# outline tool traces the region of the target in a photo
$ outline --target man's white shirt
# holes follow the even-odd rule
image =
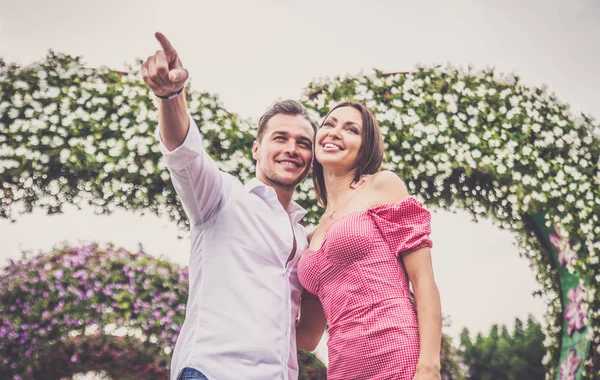
[[[301,288],[297,275],[297,263],[301,253],[307,246],[307,231],[298,223],[307,212],[293,201],[286,211],[278,200],[275,190],[255,178],[245,185],[231,175],[220,171],[204,149],[201,134],[190,116],[190,127],[184,143],[170,152],[161,141],[160,145],[175,187],[190,221],[191,247],[189,262],[189,295],[185,319],[174,350],[171,365],[171,379],[175,380],[184,367],[192,367],[202,372],[211,380],[268,380],[273,379],[296,380],[298,376],[295,330],[295,324],[299,311]],[[296,253],[294,258],[286,265],[293,248],[294,235],[296,239]]]

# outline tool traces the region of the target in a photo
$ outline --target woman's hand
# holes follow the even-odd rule
[[[440,364],[426,364],[418,363],[416,370],[415,377],[414,375],[413,380],[440,380]]]

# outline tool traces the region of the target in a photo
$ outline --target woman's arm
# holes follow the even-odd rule
[[[441,328],[442,328],[441,307],[439,292],[434,279],[430,250],[429,246],[410,251],[398,256],[402,260],[415,295],[420,337],[420,354],[415,379],[438,379],[440,370]],[[382,171],[372,176],[371,187],[372,194],[371,198],[376,200],[376,205],[396,202],[404,200],[409,194],[403,182],[394,172]]]
[[[434,279],[430,250],[428,246],[403,255],[401,256],[415,295],[419,327],[420,341],[420,354],[415,379],[438,379],[440,368],[441,330],[442,326],[441,307],[439,292]]]
[[[315,350],[322,337],[325,330],[326,320],[320,301],[317,297],[305,291],[302,296],[301,303],[301,309],[300,316],[296,325],[296,336],[297,348],[306,351],[311,351]]]

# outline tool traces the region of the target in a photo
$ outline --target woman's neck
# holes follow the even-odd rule
[[[327,193],[327,209],[335,208],[338,203],[340,199],[351,187],[352,182],[354,182],[354,173],[352,172],[342,174],[338,174],[331,172],[324,172],[324,181]]]

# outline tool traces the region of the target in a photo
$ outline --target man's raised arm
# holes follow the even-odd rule
[[[142,66],[142,75],[145,82],[158,98],[159,122],[161,138],[168,150],[172,151],[181,145],[186,138],[190,123],[186,107],[185,94],[181,94],[189,75],[187,70],[183,66],[177,53],[167,38],[161,33],[156,32],[155,36],[161,44],[162,50],[158,50],[154,55],[149,56]]]
[[[142,75],[145,82],[158,98],[159,124],[158,130],[160,134],[161,148],[171,176],[174,187],[181,200],[191,225],[199,224],[209,219],[219,207],[226,191],[223,176],[216,165],[203,148],[203,141],[197,126],[189,116],[186,104],[185,96],[182,92],[189,75],[187,70],[183,66],[176,51],[164,35],[156,32],[156,37],[160,43],[162,48],[144,62],[142,66]]]

